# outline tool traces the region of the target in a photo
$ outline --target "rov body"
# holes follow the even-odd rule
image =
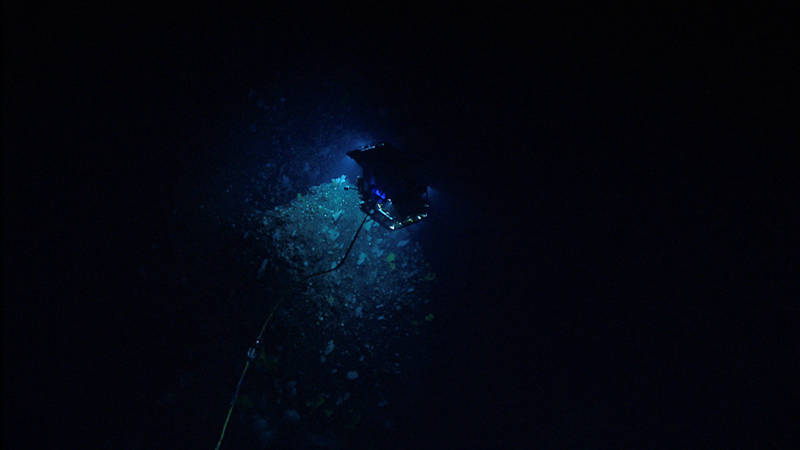
[[[357,178],[356,184],[361,200],[361,209],[377,222],[389,230],[396,230],[414,224],[426,218],[430,207],[427,186],[422,176],[425,161],[415,155],[404,153],[387,143],[372,144],[349,152],[346,154],[356,161],[363,169],[362,175]]]

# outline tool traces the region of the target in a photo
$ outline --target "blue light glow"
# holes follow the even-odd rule
[[[369,133],[359,132],[351,132],[342,137],[341,141],[341,145],[349,150],[359,148],[359,149],[369,145],[374,144],[375,140]]]
[[[440,191],[431,186],[427,186],[428,201],[432,204],[438,203],[439,199],[441,195]]]
[[[342,155],[335,159],[330,166],[328,171],[329,177],[337,177],[343,174],[345,174],[348,180],[355,180],[361,173],[361,168],[353,159],[345,155]]]
[[[383,200],[387,199],[386,198],[386,194],[387,193],[383,192],[377,188],[373,188],[372,191],[373,193]]]

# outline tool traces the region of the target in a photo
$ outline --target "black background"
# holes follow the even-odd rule
[[[688,446],[786,446],[797,434],[798,331],[795,175],[789,152],[796,143],[796,44],[781,11],[721,15],[713,9],[688,12],[646,10],[545,12],[455,11],[253,11],[70,7],[16,10],[4,4],[3,100],[4,439],[17,449],[45,442],[68,448],[139,430],[147,437],[149,390],[173,369],[167,356],[193,344],[191,335],[152,334],[169,317],[171,294],[130,276],[140,267],[159,263],[148,249],[163,231],[165,211],[174,209],[174,186],[193,161],[220,161],[210,148],[238,118],[250,86],[263,84],[278,71],[319,76],[338,69],[353,72],[433,151],[437,188],[455,195],[468,224],[430,238],[437,258],[465,261],[462,279],[445,294],[440,363],[429,380],[429,404],[419,406],[415,442],[439,447]]]

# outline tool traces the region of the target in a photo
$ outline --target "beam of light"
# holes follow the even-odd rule
[[[354,182],[357,177],[361,175],[361,168],[354,160],[346,155],[346,152],[355,149],[374,144],[375,140],[370,134],[366,133],[349,132],[335,138],[331,149],[332,157],[327,167],[322,168],[323,173],[327,174],[327,178],[339,177],[344,174],[349,182]]]
[[[427,190],[429,203],[434,204],[441,200],[442,195],[441,194],[436,188],[429,186],[428,185]]]
[[[361,169],[355,161],[342,152],[341,156],[337,156],[327,169],[327,171],[331,177],[337,177],[341,175],[345,175],[349,183],[353,183],[361,173]]]

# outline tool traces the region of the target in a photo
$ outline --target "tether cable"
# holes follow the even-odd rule
[[[263,335],[268,325],[276,311],[283,301],[289,295],[282,295],[267,316],[262,325],[254,345],[248,349],[246,362],[235,389],[218,442],[216,446],[216,450],[220,449],[243,381],[252,361],[255,359],[257,351],[260,348]],[[304,277],[299,280],[299,285],[314,277],[338,270],[347,258],[360,232],[369,216],[365,214],[363,219],[352,239],[343,257],[337,265],[330,269],[313,273]]]

